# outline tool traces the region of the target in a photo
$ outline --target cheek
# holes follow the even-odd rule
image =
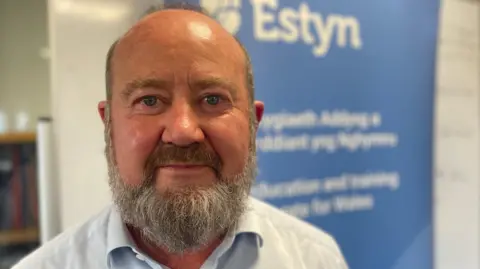
[[[120,120],[115,120],[112,125],[113,146],[115,147],[115,156],[120,174],[125,182],[130,185],[138,185],[142,183],[145,162],[150,154],[154,149],[158,141],[158,129],[154,128],[152,124],[148,124],[138,120],[129,119],[127,120],[124,119]]]
[[[209,125],[204,130],[208,137],[212,146],[223,162],[223,172],[229,175],[242,172],[246,164],[246,160],[249,154],[250,136],[248,120],[238,119],[233,120],[231,119],[223,119]]]

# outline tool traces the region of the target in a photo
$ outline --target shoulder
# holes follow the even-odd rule
[[[251,199],[251,212],[261,221],[268,226],[280,232],[291,233],[295,234],[300,239],[311,240],[315,243],[323,245],[327,248],[335,248],[337,245],[333,237],[321,229],[305,221],[291,215],[290,215],[274,206],[262,201],[252,198]]]
[[[53,239],[41,246],[17,263],[12,269],[28,269],[32,268],[45,269],[70,268],[74,269],[79,268],[98,268],[98,264],[106,264],[106,255],[101,254],[106,252],[106,242],[108,221],[112,207],[108,207],[84,223],[68,229],[57,236]]]
[[[297,258],[297,262],[304,263],[307,268],[323,268],[348,269],[347,265],[340,248],[337,242],[331,235],[319,228],[305,221],[290,215],[271,205],[257,199],[251,198],[251,209],[250,214],[256,219],[258,232],[262,238],[263,245],[268,248],[272,248],[276,249],[281,248],[291,254],[291,258]]]

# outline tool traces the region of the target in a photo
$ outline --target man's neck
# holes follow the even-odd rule
[[[208,258],[211,254],[222,242],[222,238],[213,239],[212,242],[205,247],[196,251],[188,252],[181,254],[171,254],[164,248],[152,245],[145,241],[140,234],[140,232],[136,229],[129,227],[128,229],[130,232],[135,243],[141,251],[142,251],[155,261],[172,269],[199,269]]]

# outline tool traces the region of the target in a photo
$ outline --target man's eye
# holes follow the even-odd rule
[[[142,103],[147,106],[153,106],[157,105],[158,101],[158,98],[157,98],[153,96],[147,96],[142,98],[141,99],[141,103]]]
[[[210,96],[206,96],[205,99],[206,103],[210,105],[217,105],[220,101],[221,98],[219,96],[215,95],[208,95]]]

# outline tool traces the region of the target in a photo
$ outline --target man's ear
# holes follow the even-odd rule
[[[105,118],[106,108],[108,104],[107,101],[100,101],[98,104],[98,112],[100,116],[103,123],[105,124]]]
[[[256,119],[257,122],[256,129],[258,129],[258,127],[262,119],[264,112],[264,103],[260,101],[255,101],[254,103]]]

